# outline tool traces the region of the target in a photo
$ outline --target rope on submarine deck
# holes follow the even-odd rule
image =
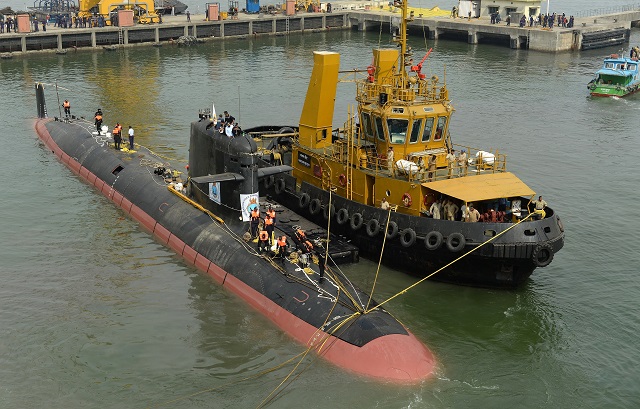
[[[368,308],[363,312],[366,314],[377,309],[388,302],[397,297],[404,294],[408,291],[412,289],[436,274],[442,271],[451,265],[455,263],[487,244],[493,241],[499,237],[528,219],[534,215],[531,213],[524,218],[511,226],[480,245],[470,250],[454,260],[443,266],[437,270],[404,289],[380,303],[376,306],[372,308]]]
[[[185,195],[167,185],[169,191],[188,203],[207,214],[212,220],[220,223],[220,227],[224,228],[227,233],[236,241],[245,248],[247,252],[268,262],[274,268],[279,271],[290,280],[294,281],[306,287],[332,297],[333,295],[320,287],[311,287],[309,283],[293,275],[288,274],[285,270],[270,257],[259,253],[243,239],[230,229],[228,225],[218,216],[203,207]],[[327,275],[334,279],[336,284],[353,304],[349,304],[339,298],[339,294],[336,295],[337,302],[349,309],[360,312],[364,311],[363,306],[359,305],[354,301],[349,292],[336,276],[332,274],[332,269],[327,266],[326,269]]]
[[[391,211],[392,211],[391,206],[388,210],[388,215],[386,223],[384,236],[382,246],[378,264],[371,291],[370,292],[368,301],[365,309],[365,313],[369,311],[369,307],[374,293],[378,277],[384,252],[387,237]],[[397,210],[397,206],[395,206],[393,210]]]

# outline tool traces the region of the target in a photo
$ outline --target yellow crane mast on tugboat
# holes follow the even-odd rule
[[[339,71],[339,53],[316,52],[313,71],[300,121],[298,158],[294,162],[294,175],[299,179],[319,186],[319,179],[337,188],[338,194],[368,205],[375,205],[376,199],[389,196],[385,192],[402,192],[391,198],[391,203],[400,204],[399,212],[417,215],[422,211],[421,200],[406,200],[409,196],[423,197],[421,182],[427,180],[427,173],[418,167],[419,163],[427,164],[429,156],[433,156],[436,166],[443,167],[446,163],[449,118],[453,110],[445,83],[441,83],[436,75],[428,79],[421,71],[428,52],[417,65],[413,65],[413,51],[407,45],[406,24],[414,19],[408,11],[407,1],[396,1],[395,5],[401,9],[401,26],[394,38],[399,48],[373,50],[373,63],[367,69],[367,78],[356,80],[359,126],[346,126],[341,130],[343,138],[331,139],[334,104]],[[402,159],[401,165],[409,166],[407,171],[398,168],[396,163],[387,163],[388,148],[393,148],[395,159]],[[303,163],[309,156],[315,165],[315,170],[296,165],[301,153]],[[396,177],[399,172],[408,177]]]

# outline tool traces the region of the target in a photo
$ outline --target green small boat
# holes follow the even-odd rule
[[[613,53],[610,57],[604,59],[603,67],[595,73],[596,77],[588,83],[588,88],[591,96],[608,97],[623,97],[637,92],[640,87],[640,83],[639,62],[637,57],[631,58],[623,57]]]

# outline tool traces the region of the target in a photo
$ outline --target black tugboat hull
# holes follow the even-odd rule
[[[514,223],[468,223],[411,216],[392,212],[390,220],[398,226],[395,236],[387,237],[384,250],[383,264],[419,277],[424,277],[447,265],[453,263],[431,277],[430,280],[479,287],[514,289],[526,282],[536,268],[548,265],[554,256],[564,245],[564,228],[559,218],[552,210],[548,208],[548,217],[542,220],[529,221],[514,227]],[[357,241],[361,256],[377,260],[381,252],[387,218],[387,212],[375,207],[365,205],[334,195],[331,199],[333,206],[332,232]],[[297,192],[293,176],[282,176],[286,188],[278,192],[274,188],[272,192],[279,201],[317,223],[326,223],[329,193],[305,182]],[[345,209],[350,217],[344,223],[339,217],[340,209]],[[376,219],[379,230],[376,234],[368,224],[371,219]],[[492,237],[510,228],[512,228],[490,243],[482,245]],[[363,220],[359,227],[352,218],[357,212]],[[311,203],[315,198],[321,203],[319,212]],[[430,247],[425,242],[427,236],[436,236]],[[449,237],[464,237],[462,246]],[[404,229],[413,230],[415,238],[409,233],[403,238]],[[459,258],[470,250],[475,250],[465,257]],[[303,194],[309,195],[306,199],[301,199]],[[436,247],[439,236],[441,242]]]

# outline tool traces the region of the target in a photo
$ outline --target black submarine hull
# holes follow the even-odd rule
[[[305,280],[306,274],[295,265],[287,265],[285,273],[275,268],[271,259],[257,255],[253,248],[239,238],[246,227],[235,216],[219,220],[191,204],[165,184],[162,176],[153,174],[148,167],[142,165],[142,159],[154,159],[150,153],[127,154],[110,148],[103,138],[93,135],[93,124],[85,121],[66,122],[42,118],[35,123],[36,132],[45,145],[62,163],[96,189],[155,236],[158,241],[172,249],[186,261],[212,277],[215,281],[239,296],[295,339],[336,365],[358,374],[387,381],[406,383],[419,382],[433,375],[435,363],[432,353],[397,321],[381,308],[365,314],[357,312],[338,294],[328,293],[311,280]],[[46,108],[38,106],[39,116],[46,115]]]

